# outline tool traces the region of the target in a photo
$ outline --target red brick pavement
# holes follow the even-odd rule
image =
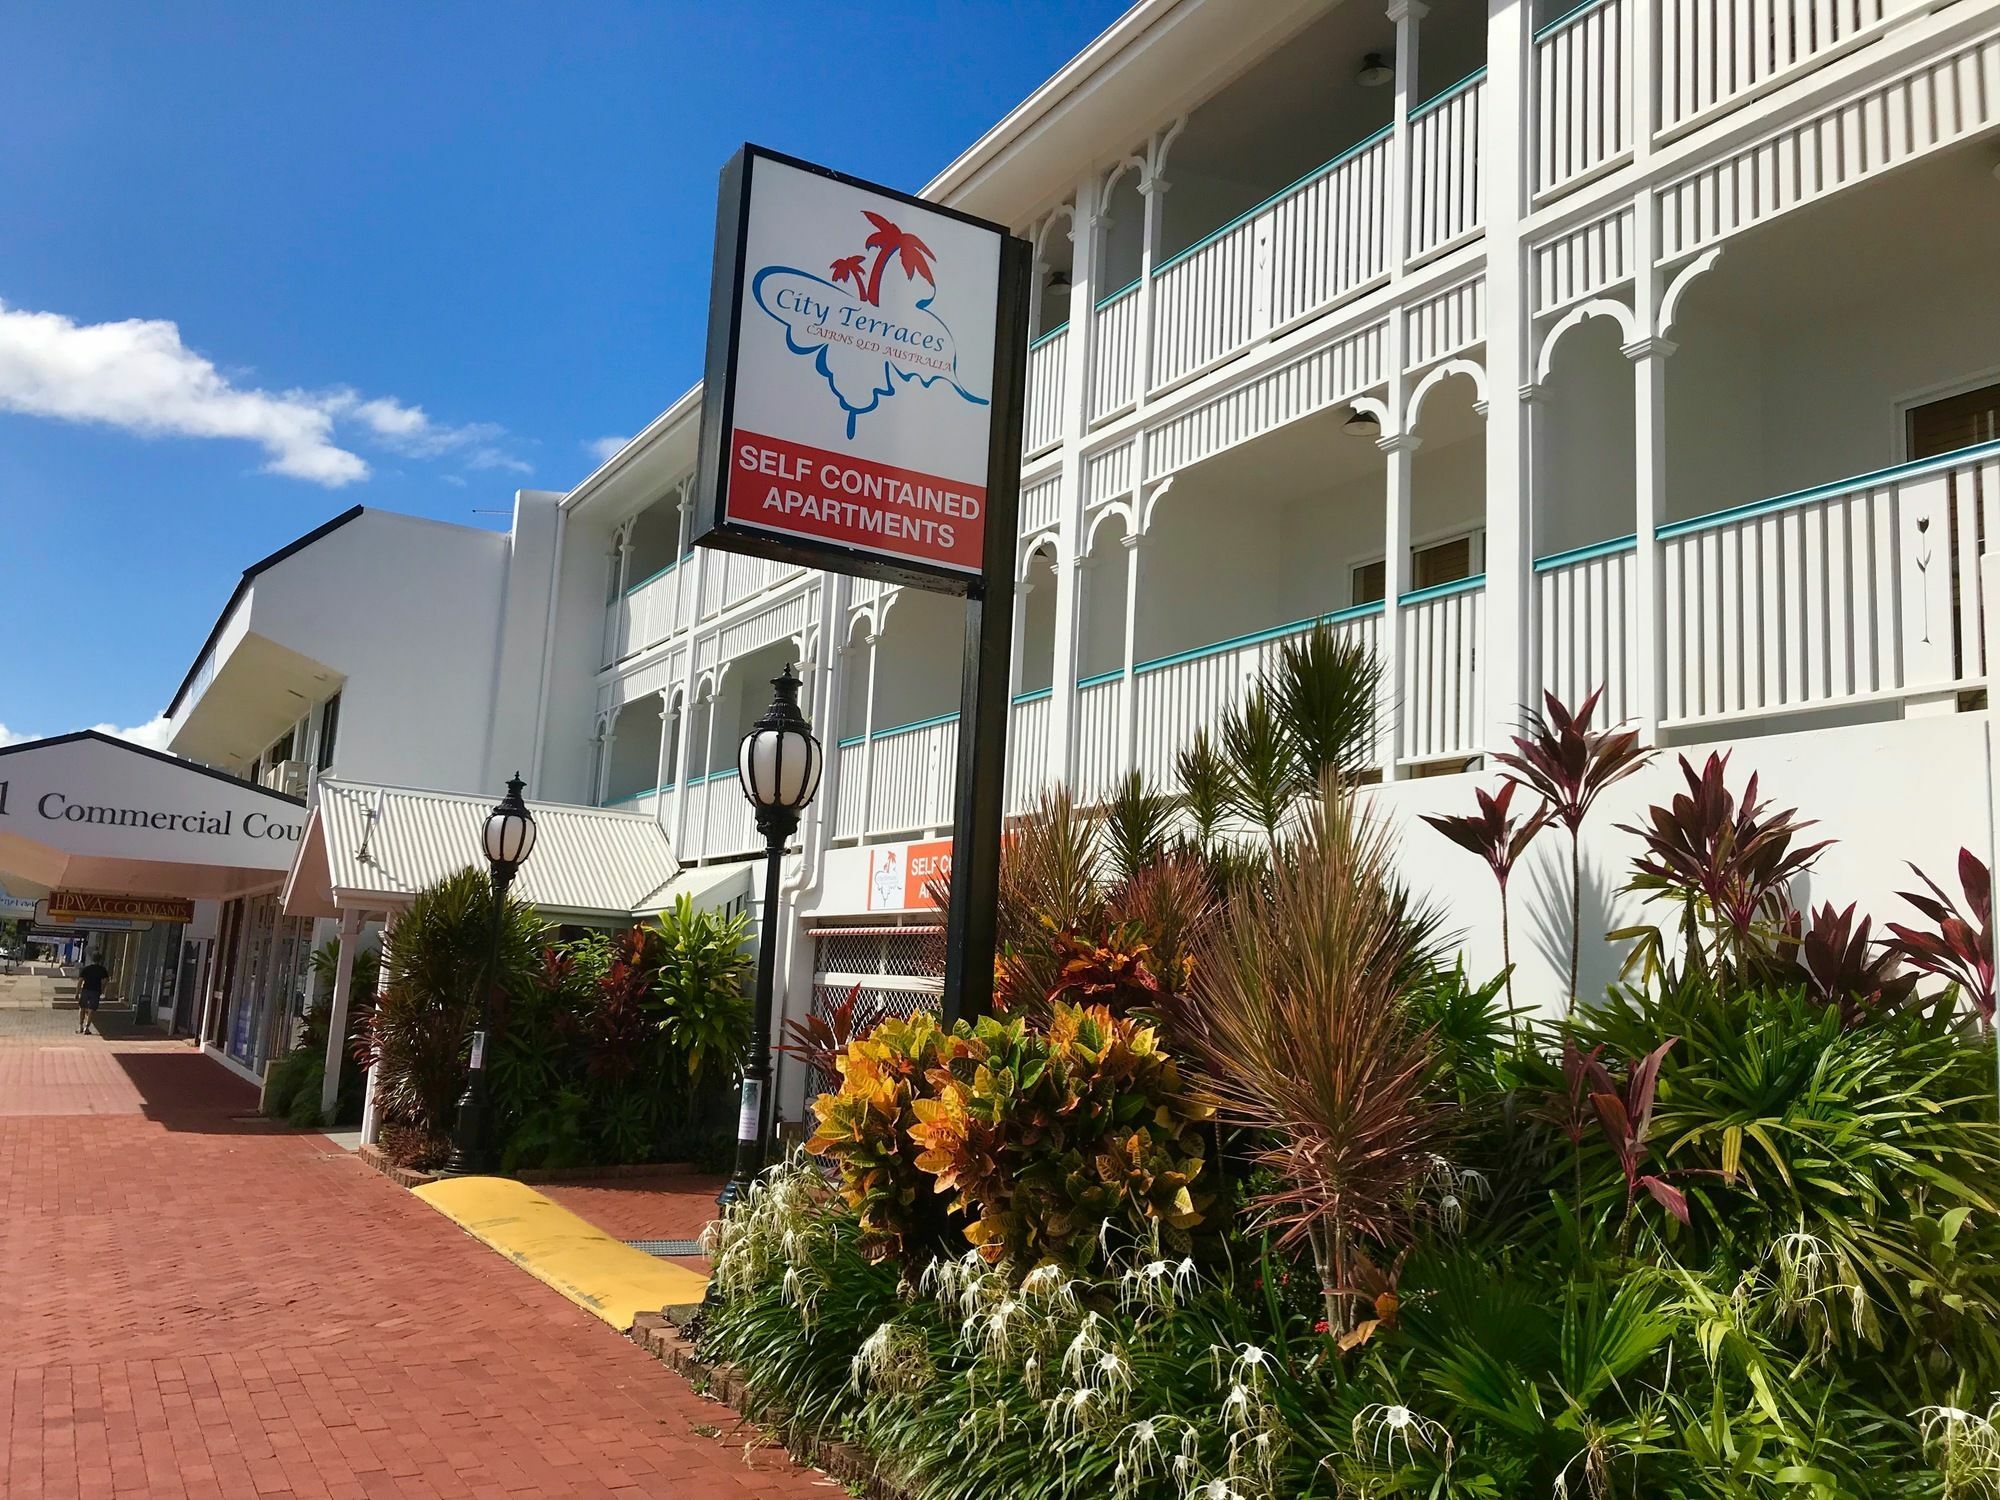
[[[829,1495],[841,1487],[749,1438],[726,1409],[700,1399],[649,1356],[318,1135],[288,1133],[251,1121],[254,1091],[183,1045],[52,1038],[0,1044],[0,1493],[13,1500],[53,1497],[348,1497],[627,1496],[720,1497]]]

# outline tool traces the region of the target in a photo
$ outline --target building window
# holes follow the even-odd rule
[[[282,763],[293,759],[296,731],[295,727],[275,741],[264,756],[265,763],[273,768]]]
[[[1475,572],[1476,536],[1470,533],[1411,550],[1410,589],[1414,591],[1471,577]],[[1352,606],[1383,600],[1385,584],[1385,561],[1378,559],[1354,567],[1351,574]]]
[[[2000,439],[2000,384],[1995,384],[1909,409],[1907,416],[1908,459],[1913,462]]]
[[[322,706],[320,713],[320,725],[315,765],[316,771],[326,773],[331,767],[334,755],[339,718],[340,694],[335,692]]]

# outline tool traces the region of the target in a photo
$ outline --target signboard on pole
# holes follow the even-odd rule
[[[989,1009],[992,989],[1032,248],[995,223],[746,144],[721,173],[693,537],[698,544],[965,597],[965,632],[943,1006],[947,1021]]]
[[[995,224],[748,145],[723,171],[705,379],[696,541],[784,561],[964,594],[983,577],[995,503],[1018,490],[1018,458],[1002,467],[996,432],[1020,416],[1016,344],[1025,338],[1025,246]]]

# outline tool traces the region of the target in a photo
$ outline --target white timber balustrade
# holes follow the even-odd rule
[[[1390,137],[1386,130],[1369,137],[1289,188],[1164,262],[1153,277],[1152,388],[1160,390],[1235,354],[1287,324],[1320,311],[1385,275],[1388,268]]]
[[[743,793],[737,772],[731,767],[689,780],[690,808],[685,842],[689,847],[677,852],[682,859],[707,858],[755,852],[763,846],[754,824],[754,811]]]
[[[957,716],[953,714],[876,733],[873,739],[873,787],[866,817],[866,834],[872,837],[945,830],[951,827],[957,744]]]
[[[1636,540],[1629,536],[1536,560],[1534,583],[1539,687],[1572,707],[1601,686],[1605,690],[1593,722],[1600,726],[1625,722],[1638,712],[1633,696],[1635,678]]]
[[[1663,561],[1666,724],[1760,717],[1849,703],[1939,695],[1985,681],[1978,539],[2000,535],[2000,442],[1660,527]]]
[[[670,564],[667,568],[626,590],[612,607],[616,617],[614,629],[615,660],[622,660],[667,638],[678,626],[680,619],[680,586],[681,570],[677,564]]]
[[[1024,452],[1030,456],[1052,447],[1061,440],[1065,403],[1068,330],[1066,326],[1051,331],[1033,342],[1028,355],[1024,442]]]
[[[1537,33],[1534,42],[1535,96],[1537,115],[1535,188],[1542,193],[1559,189],[1614,161],[1631,149],[1634,88],[1629,9],[1641,0],[1597,0],[1563,16]]]
[[[1480,181],[1481,113],[1485,87],[1485,69],[1480,70],[1410,113],[1410,222],[1408,252],[1412,259],[1421,258],[1474,234],[1483,223]]]
[[[1029,811],[1037,802],[1046,782],[1046,763],[1050,692],[1043,690],[1016,698],[1012,708],[1008,747],[1005,800],[1005,809],[1009,816]]]
[[[1897,15],[1921,8],[1914,0],[1659,0],[1658,122],[1663,135],[1738,104],[1789,73],[1876,32]]]
[[[1135,401],[1139,384],[1139,318],[1142,302],[1137,281],[1100,302],[1094,312],[1095,336],[1093,346],[1089,416],[1094,423],[1128,408]]]
[[[1482,575],[1402,595],[1400,629],[1403,664],[1400,736],[1402,762],[1412,765],[1479,753],[1484,720],[1480,660],[1484,640],[1485,592]]]
[[[1087,806],[1111,795],[1122,773],[1119,731],[1120,672],[1113,671],[1082,679],[1078,684],[1077,753],[1071,784],[1076,799]]]

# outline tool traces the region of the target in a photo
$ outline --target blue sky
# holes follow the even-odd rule
[[[96,725],[146,727],[166,703],[243,567],[355,502],[500,527],[515,486],[567,489],[594,466],[593,444],[634,432],[698,378],[717,168],[747,138],[910,190],[918,187],[1117,16],[1120,0],[900,0],[881,6],[676,0],[645,4],[121,4],[17,0],[1,9],[0,260],[0,551],[0,741]]]

